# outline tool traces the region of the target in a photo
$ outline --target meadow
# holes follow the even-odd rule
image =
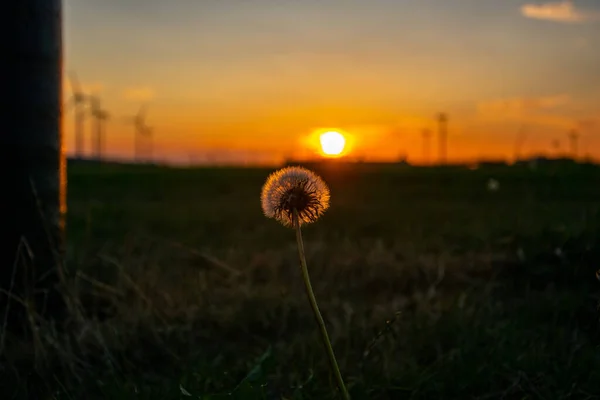
[[[312,282],[352,399],[600,399],[600,284],[594,275],[600,267],[600,167],[584,166],[561,169],[491,168],[412,168],[390,165],[340,165],[332,163],[313,167],[328,183],[332,192],[331,207],[321,220],[303,230]],[[82,306],[68,333],[47,333],[44,340],[53,370],[38,373],[35,387],[48,389],[47,399],[335,399],[335,387],[303,287],[293,231],[261,215],[260,189],[271,169],[215,168],[180,169],[146,166],[75,164],[69,165],[68,273]],[[9,380],[16,397],[32,396],[32,381],[22,376]],[[489,191],[486,182],[492,177],[500,183],[499,191]]]

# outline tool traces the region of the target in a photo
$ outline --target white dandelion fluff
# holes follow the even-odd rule
[[[293,166],[284,168],[274,172],[267,179],[262,189],[261,198],[262,210],[266,216],[277,220],[286,226],[293,226],[294,210],[297,211],[299,225],[315,222],[329,206],[330,194],[328,186],[321,178],[311,171],[302,167]]]

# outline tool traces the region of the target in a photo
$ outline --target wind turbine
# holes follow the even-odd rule
[[[153,158],[153,138],[154,128],[149,126],[145,125],[142,131],[142,135],[146,137],[148,146],[147,149],[147,160],[148,162],[152,162]]]
[[[152,133],[152,128],[147,125],[145,121],[147,109],[147,105],[142,105],[136,115],[130,118],[126,118],[127,122],[133,123],[134,129],[134,158],[136,162],[140,162],[142,157],[142,151],[143,153],[142,144],[143,146],[142,140],[147,137],[151,142],[153,131]],[[153,152],[150,146],[149,153]]]
[[[578,152],[578,145],[579,133],[574,129],[568,133],[568,135],[570,146],[571,154],[574,160],[578,159],[577,158]]]
[[[560,157],[560,153],[561,143],[559,139],[553,139],[551,143],[551,145],[555,152],[557,158]]]
[[[74,111],[74,116],[75,152],[76,158],[80,159],[83,158],[84,138],[83,126],[85,114],[85,104],[87,100],[87,96],[83,92],[75,73],[71,72],[69,75],[72,94],[67,103],[67,107],[72,107]]]
[[[101,103],[100,99],[95,95],[91,95],[93,96],[89,96],[90,100],[91,114],[95,120],[94,143],[94,153],[96,157],[99,161],[103,158],[104,147],[105,123],[109,116],[108,112],[101,107]]]
[[[525,124],[522,124],[517,132],[516,138],[515,139],[514,156],[514,160],[516,163],[519,159],[521,155],[521,151],[527,136],[527,132]]]
[[[439,152],[439,158],[440,164],[445,164],[447,155],[447,127],[448,119],[447,114],[442,112],[437,115],[438,126]]]

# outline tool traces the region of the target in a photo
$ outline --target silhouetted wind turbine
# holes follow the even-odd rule
[[[560,151],[561,143],[559,139],[553,139],[551,143],[552,147],[556,153],[556,156],[559,157],[560,155]]]
[[[95,119],[94,144],[94,155],[96,156],[97,160],[101,160],[103,158],[104,148],[105,122],[110,117],[106,110],[102,109],[100,100],[97,96],[93,95],[90,98],[91,116]]]
[[[79,159],[83,157],[84,139],[83,125],[85,114],[85,104],[87,100],[87,96],[83,92],[76,75],[73,71],[69,76],[70,80],[72,94],[67,103],[67,107],[72,107],[74,111],[74,116],[75,122],[74,126],[75,144],[75,156]]]
[[[573,159],[577,159],[578,153],[578,144],[579,134],[576,130],[572,129],[568,134],[569,141],[570,145],[570,149]]]
[[[527,133],[525,124],[522,124],[517,132],[517,134],[515,140],[514,157],[514,161],[518,161],[521,155],[521,153],[522,147],[526,139]]]
[[[126,122],[133,123],[134,129],[134,159],[136,162],[140,162],[142,158],[143,151],[142,146],[143,145],[142,140],[146,138],[152,139],[152,128],[146,125],[145,118],[146,118],[147,106],[143,104],[136,115],[132,117],[126,118]],[[149,153],[153,152],[150,148]]]
[[[438,123],[438,129],[439,151],[439,160],[441,164],[445,164],[447,155],[447,128],[448,118],[445,113],[439,113],[437,117]]]
[[[153,138],[154,128],[149,126],[145,125],[142,130],[142,134],[147,140],[148,147],[147,148],[147,160],[148,162],[152,162],[153,158]]]

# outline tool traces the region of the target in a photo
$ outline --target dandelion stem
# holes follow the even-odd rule
[[[322,339],[327,352],[331,369],[335,376],[339,390],[344,400],[351,400],[344,383],[329,337],[323,318],[321,314],[313,291],[307,266],[302,236],[299,219],[298,211],[294,208],[293,213],[293,224],[296,232],[296,236],[302,273],[307,295],[316,320],[320,330]]]

